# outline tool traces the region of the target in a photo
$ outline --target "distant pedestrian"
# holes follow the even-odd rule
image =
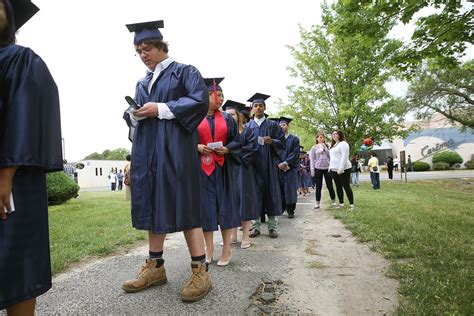
[[[399,169],[399,165],[400,161],[396,155],[395,158],[393,160],[394,167],[394,171],[397,172]]]
[[[357,186],[359,186],[359,173],[361,172],[360,163],[360,159],[358,154],[357,154],[352,158],[351,163],[351,181],[352,185]]]
[[[380,171],[378,157],[377,159],[377,155],[375,152],[371,152],[371,157],[368,162],[368,166],[370,173],[371,182],[374,190],[380,189],[380,180],[379,175]]]
[[[411,158],[411,155],[408,155],[407,164],[407,169],[409,172],[413,172],[413,166]]]
[[[115,191],[116,189],[117,178],[115,169],[113,168],[111,168],[111,172],[110,170],[108,177],[111,189],[111,191]]]
[[[394,162],[393,158],[390,156],[388,156],[388,159],[386,165],[387,166],[388,178],[392,180],[393,178]]]
[[[120,169],[118,173],[116,174],[118,185],[118,189],[119,191],[122,190],[123,186],[124,173],[123,173],[121,169]]]
[[[129,201],[131,200],[131,191],[130,187],[131,181],[130,175],[131,167],[131,162],[130,164],[131,159],[131,155],[127,155],[126,157],[127,163],[124,168],[124,175],[125,195],[125,199]]]

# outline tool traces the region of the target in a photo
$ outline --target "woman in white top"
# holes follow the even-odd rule
[[[335,130],[332,134],[332,144],[329,152],[330,154],[330,159],[329,168],[336,186],[336,190],[340,205],[342,208],[344,205],[344,191],[345,191],[350,204],[349,208],[354,210],[354,202],[353,193],[350,184],[351,163],[349,159],[349,146],[344,137],[343,133],[339,130]]]

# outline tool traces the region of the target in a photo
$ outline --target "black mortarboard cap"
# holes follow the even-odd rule
[[[251,117],[250,116],[251,109],[247,107],[245,107],[239,112],[241,113],[245,116],[247,117]]]
[[[222,91],[222,89],[219,85],[224,79],[224,77],[219,77],[221,78],[204,78],[204,81],[208,89],[208,91],[213,91],[214,89],[214,85],[216,86],[216,90],[221,91]]]
[[[273,121],[277,122],[280,120],[277,118],[268,118],[268,119]]]
[[[292,120],[291,118],[286,118],[288,117],[281,116],[279,119],[280,124],[282,122],[287,124],[288,126]]]
[[[130,32],[135,32],[134,39],[134,45],[138,45],[144,41],[153,40],[162,40],[163,36],[158,28],[164,28],[164,20],[158,20],[156,21],[144,22],[131,24],[127,24],[126,26]]]
[[[241,103],[231,100],[227,100],[222,107],[222,108],[224,111],[230,109],[234,109],[239,112],[240,112],[245,108],[245,104]]]
[[[271,96],[269,95],[262,94],[260,93],[255,93],[252,97],[247,100],[248,102],[255,103],[261,103],[265,104],[265,100],[269,98]]]
[[[13,11],[14,19],[15,29],[18,30],[32,17],[39,11],[39,8],[29,0],[13,0],[8,1],[11,5]]]

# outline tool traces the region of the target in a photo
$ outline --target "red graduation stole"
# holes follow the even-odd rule
[[[209,123],[205,117],[198,127],[198,132],[201,145],[202,144],[207,145],[208,143],[221,141],[224,145],[226,140],[227,134],[227,125],[225,119],[220,111],[216,111],[214,115],[214,121],[215,125],[214,132],[214,140],[213,140]],[[215,169],[215,161],[222,167],[225,161],[224,156],[219,156],[213,152],[209,155],[200,155],[201,161],[201,168],[207,176],[211,175]]]

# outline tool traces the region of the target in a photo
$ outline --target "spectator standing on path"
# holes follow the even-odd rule
[[[376,152],[371,152],[371,157],[368,162],[368,166],[370,173],[371,182],[374,190],[380,189],[380,180],[379,176],[380,172],[379,163]]]
[[[280,170],[280,174],[282,187],[282,207],[288,212],[288,218],[294,218],[295,208],[296,210],[298,183],[299,162],[300,146],[300,141],[298,137],[291,134],[289,134],[289,125],[292,119],[283,116],[279,118],[279,124],[285,136],[285,150],[280,158],[281,162],[277,165]]]
[[[15,44],[15,34],[39,9],[28,0],[0,0],[0,163],[0,310],[6,309],[8,315],[34,315],[36,299],[52,287],[48,221],[48,207],[46,173],[63,170],[59,99],[58,89],[44,61],[30,49]]]
[[[204,80],[208,88],[209,104],[207,115],[198,127],[199,143],[197,147],[200,156],[201,166],[201,198],[202,226],[206,247],[206,261],[212,264],[214,249],[214,231],[221,231],[223,242],[222,254],[216,265],[220,266],[227,266],[231,258],[231,240],[233,228],[240,227],[239,198],[237,184],[237,179],[233,177],[236,163],[234,156],[241,146],[240,137],[235,120],[228,114],[219,110],[224,100],[224,94],[219,84],[225,78],[206,78]]]
[[[392,169],[396,172],[398,172],[399,169],[399,165],[400,161],[396,155],[394,159],[393,158],[394,169]]]
[[[111,172],[110,170],[108,177],[111,188],[111,191],[115,191],[116,189],[117,177],[116,172],[114,168],[111,168]]]
[[[339,130],[335,130],[332,134],[332,142],[330,150],[330,162],[329,169],[336,185],[336,189],[339,201],[341,207],[344,207],[344,190],[350,203],[349,208],[354,210],[354,198],[350,183],[351,162],[349,160],[349,144],[345,140],[344,134]]]
[[[164,241],[167,233],[183,231],[191,257],[192,276],[181,291],[181,299],[188,302],[200,300],[208,294],[212,287],[205,258],[204,241],[201,212],[197,209],[201,205],[200,186],[200,167],[197,146],[198,135],[197,128],[205,117],[208,110],[208,100],[207,88],[201,75],[195,67],[175,62],[168,54],[168,47],[159,29],[163,27],[163,20],[126,25],[130,32],[135,32],[134,45],[137,54],[148,69],[147,75],[136,84],[135,100],[140,108],[124,114],[124,118],[131,130],[132,148],[131,167],[132,224],[136,229],[148,231],[149,257],[139,272],[137,279],[126,281],[122,287],[126,292],[135,292],[143,290],[153,285],[159,285],[167,282],[163,256]]]
[[[120,169],[118,173],[116,175],[118,184],[118,188],[116,188],[120,191],[122,190],[123,184],[124,175],[121,169]]]
[[[245,125],[250,129],[257,139],[259,153],[256,160],[257,172],[263,183],[262,188],[263,192],[261,200],[260,212],[261,216],[268,215],[268,229],[270,238],[277,238],[278,234],[277,230],[278,224],[278,218],[282,213],[281,190],[279,182],[279,171],[278,166],[279,160],[285,148],[285,140],[284,135],[280,127],[276,122],[267,119],[264,112],[266,108],[265,100],[271,96],[268,95],[256,93],[247,101],[252,103],[255,118]],[[261,218],[253,221],[252,227],[251,238],[258,237],[261,233]]]
[[[332,203],[333,207],[336,207],[336,195],[333,187],[332,178],[331,174],[329,170],[330,153],[329,148],[325,141],[325,136],[323,132],[318,132],[316,136],[316,144],[311,148],[310,153],[310,162],[311,176],[315,178],[316,191],[315,193],[316,199],[316,203],[313,209],[320,209],[321,194],[323,182],[323,178],[324,178]]]
[[[130,186],[131,182],[130,176],[131,166],[130,160],[131,162],[131,155],[127,155],[126,158],[127,162],[125,166],[124,167],[124,175],[125,195],[125,199],[127,200],[131,200],[131,190]]]
[[[388,159],[386,164],[387,168],[388,176],[389,179],[393,180],[393,176],[394,164],[393,158],[390,156],[388,156]]]
[[[300,194],[302,193],[304,197],[305,195],[310,193],[309,192],[309,186],[311,186],[311,179],[310,160],[309,156],[306,151],[300,151],[300,178],[299,176],[300,181],[299,186],[300,184]]]
[[[358,154],[355,154],[351,161],[351,181],[352,185],[357,186],[359,186],[359,175],[361,171],[360,164],[360,159]]]

